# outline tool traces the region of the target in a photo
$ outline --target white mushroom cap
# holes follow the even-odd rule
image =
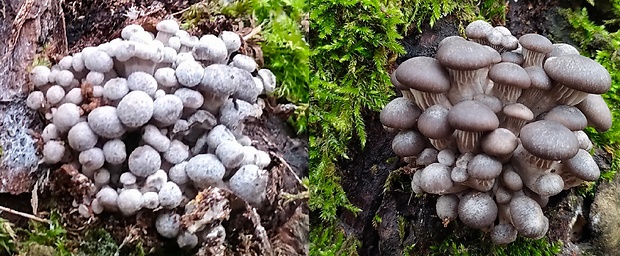
[[[160,132],[160,131],[155,125],[147,124],[143,129],[143,133],[142,137],[143,141],[151,146],[159,152],[166,152],[170,146],[170,139],[166,136]]]
[[[111,175],[109,171],[107,169],[101,168],[94,172],[93,179],[94,182],[97,187],[102,187],[100,186],[108,185],[110,182]]]
[[[55,86],[52,86],[47,90],[46,95],[47,100],[51,105],[55,105],[59,103],[63,99],[65,95],[65,91],[64,88],[58,85],[53,85]]]
[[[154,105],[153,114],[152,118],[160,124],[157,125],[165,126],[169,126],[175,124],[177,120],[181,117],[184,107],[183,102],[179,97],[175,95],[168,94],[158,98],[154,101]]]
[[[154,76],[154,77],[158,84],[164,87],[174,87],[178,85],[179,84],[176,77],[175,72],[177,72],[173,69],[168,67],[163,67],[165,68],[160,68],[155,71]]]
[[[209,34],[201,37],[199,43],[194,48],[192,52],[196,60],[207,61],[208,64],[215,63],[220,63],[227,58],[228,54],[228,50],[226,44],[219,38],[214,35]]]
[[[268,177],[257,165],[244,165],[230,178],[229,183],[230,189],[238,196],[254,206],[258,206],[265,198],[265,190],[267,185]]]
[[[144,29],[142,26],[134,24],[131,24],[122,29],[121,33],[121,37],[126,40],[129,40],[133,34],[139,31],[144,31]]]
[[[43,156],[43,161],[48,164],[53,164],[57,163],[61,161],[65,153],[66,148],[65,147],[64,143],[60,141],[56,141],[52,140],[53,141],[49,141],[44,144],[42,152]]]
[[[49,76],[51,71],[48,67],[44,66],[35,66],[32,70],[30,74],[30,80],[37,88],[43,85],[46,85],[49,81]]]
[[[103,96],[108,99],[113,100],[119,100],[123,98],[129,91],[129,88],[127,84],[127,80],[124,78],[120,77],[118,78],[114,78],[107,81],[103,87]]]
[[[132,91],[141,91],[146,92],[149,96],[153,97],[158,87],[156,79],[151,75],[144,72],[138,71],[130,74],[127,78],[127,84],[128,88]]]
[[[146,177],[156,172],[161,166],[161,158],[158,152],[150,146],[146,145],[138,147],[129,155],[128,162],[128,166],[131,172],[135,175],[139,177]]]
[[[160,205],[165,208],[171,209],[175,208],[180,205],[180,204],[183,199],[183,194],[181,190],[178,185],[173,182],[166,182],[159,191],[159,197]]]
[[[201,81],[204,73],[204,69],[200,63],[191,60],[187,60],[180,63],[176,68],[175,73],[178,83],[184,86],[191,87],[198,85]]]
[[[41,133],[41,137],[44,142],[49,142],[47,141],[58,139],[59,137],[59,133],[56,127],[52,122],[45,127]]]
[[[58,67],[63,70],[69,70],[72,66],[72,61],[73,57],[69,55],[64,57],[57,63],[57,65]]]
[[[221,124],[212,128],[207,137],[207,143],[210,148],[215,149],[224,141],[235,140],[235,138],[231,131],[225,126]]]
[[[199,92],[188,88],[180,88],[175,91],[174,95],[178,97],[182,102],[184,107],[190,109],[196,109],[200,108],[203,104],[204,103],[204,99],[203,95]]]
[[[117,114],[117,108],[110,106],[101,106],[91,111],[88,116],[88,123],[93,131],[100,136],[110,139],[115,138],[122,136],[126,132],[125,128],[122,124]]]
[[[177,244],[178,244],[180,248],[190,249],[196,247],[198,243],[198,237],[194,234],[187,231],[183,231],[177,238]]]
[[[178,164],[186,160],[189,156],[189,146],[178,140],[172,140],[174,141],[170,142],[170,146],[166,152],[164,152],[163,156],[166,161],[172,164]]]
[[[85,81],[93,85],[101,85],[103,82],[105,77],[103,72],[92,71],[88,73],[85,79]]]
[[[73,70],[75,70],[77,72],[81,72],[84,70],[85,66],[83,59],[83,54],[80,52],[73,54],[72,63],[71,63]]]
[[[245,70],[249,72],[254,72],[258,67],[258,66],[256,62],[252,57],[246,55],[240,54],[238,54],[233,57],[231,64],[232,66]]]
[[[238,50],[241,46],[241,38],[238,34],[231,31],[222,31],[219,36],[226,46],[228,53],[229,54]]]
[[[164,237],[169,238],[173,238],[177,236],[180,231],[181,218],[180,215],[173,212],[163,212],[156,218],[155,225],[157,232]]]
[[[93,148],[83,151],[79,153],[78,160],[82,166],[83,172],[87,172],[96,170],[102,168],[105,163],[105,158],[103,150],[94,146]]]
[[[166,172],[165,171],[160,169],[156,172],[148,176],[144,184],[145,188],[154,190],[155,191],[159,191],[162,187],[168,180],[168,176]]]
[[[140,91],[131,91],[118,103],[117,110],[118,118],[125,126],[133,128],[137,128],[147,123],[151,119],[153,112],[154,105],[153,104],[153,100],[146,92]]]
[[[103,73],[110,71],[114,65],[112,58],[105,52],[95,48],[94,50],[82,51],[82,57],[86,68],[92,71]]]
[[[276,88],[276,76],[268,69],[260,69],[258,72],[258,77],[262,80],[264,88],[264,92],[267,94],[270,94],[274,92]]]
[[[215,154],[222,163],[227,169],[233,169],[239,166],[244,158],[243,150],[243,146],[235,140],[227,140],[229,141],[224,141],[215,149]]]
[[[26,100],[26,105],[30,108],[34,110],[37,110],[43,107],[46,100],[44,95],[43,92],[39,91],[34,91],[29,94],[29,95]]]
[[[87,122],[79,122],[69,130],[67,137],[68,142],[71,147],[72,148],[77,151],[84,151],[88,149],[93,148],[96,144],[98,140],[98,136],[92,131]]]
[[[185,168],[185,171],[187,175],[194,183],[198,188],[205,188],[211,186],[215,186],[223,181],[222,180],[225,173],[225,168],[223,164],[219,161],[215,155],[211,154],[200,154],[191,158],[188,162]]]
[[[133,215],[139,211],[142,207],[143,200],[142,197],[142,193],[137,189],[125,189],[120,192],[117,200],[117,204],[119,209],[125,216],[129,216]]]
[[[127,156],[125,144],[122,140],[118,139],[113,139],[106,142],[103,146],[103,152],[105,159],[108,163],[116,165],[121,164],[125,161]]]
[[[119,182],[123,185],[123,187],[127,188],[131,187],[136,184],[137,178],[137,177],[130,172],[125,172],[121,174],[119,178]]]
[[[157,192],[147,192],[142,195],[143,199],[143,203],[142,207],[145,208],[150,209],[154,209],[158,207],[159,205],[159,197]]]
[[[179,185],[181,185],[186,184],[189,180],[189,178],[186,173],[185,169],[188,162],[187,161],[183,161],[173,166],[169,169],[168,174],[170,181],[171,181]]]
[[[81,104],[84,99],[83,100],[82,92],[81,88],[73,88],[66,93],[64,99],[60,102],[65,103],[69,102],[77,105]]]
[[[96,198],[101,206],[106,210],[110,211],[114,211],[118,210],[118,205],[117,203],[118,195],[117,191],[107,186],[105,186],[99,190],[96,195]]]

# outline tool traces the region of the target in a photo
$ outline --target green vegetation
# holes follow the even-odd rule
[[[310,236],[311,238],[309,255],[316,256],[331,256],[335,255],[350,256],[357,256],[357,249],[361,246],[361,242],[354,237],[353,235],[345,236],[344,231],[335,225],[331,225],[320,228],[316,227],[323,225],[320,223],[313,223],[311,220],[311,227]]]
[[[620,1],[599,1],[605,6],[610,7],[605,11],[610,13],[609,18],[601,17],[597,18],[601,21],[595,22],[590,17],[587,8],[576,10],[564,10],[563,13],[569,22],[575,30],[572,34],[573,39],[580,44],[578,46],[583,55],[593,58],[607,69],[610,73],[612,80],[612,85],[610,90],[603,96],[611,110],[614,122],[610,130],[604,133],[599,133],[592,129],[587,130],[588,134],[595,144],[603,148],[612,155],[612,168],[607,172],[601,174],[602,179],[607,180],[611,180],[615,175],[620,164],[620,157],[616,157],[620,154],[620,116],[620,71],[617,70],[620,66],[620,57],[618,56],[620,47],[620,33],[617,29],[620,23],[615,14],[620,13]],[[609,31],[607,27],[615,27],[614,31]]]
[[[442,255],[465,256],[484,255],[497,256],[520,255],[552,256],[560,254],[562,242],[551,242],[546,238],[535,240],[526,238],[518,237],[516,241],[510,244],[503,246],[493,245],[487,233],[475,230],[470,238],[479,242],[465,244],[457,241],[463,241],[469,239],[462,239],[452,236],[444,240],[439,244],[430,247],[431,252],[430,255]]]
[[[80,256],[97,256],[114,255],[119,252],[119,247],[113,239],[111,235],[103,228],[97,228],[86,232],[84,240],[80,244],[78,253],[75,255]]]
[[[72,255],[70,251],[69,240],[67,236],[67,232],[63,227],[60,221],[60,217],[57,213],[53,212],[50,217],[50,223],[48,224],[32,221],[30,223],[30,228],[27,230],[19,230],[25,233],[24,237],[24,241],[20,242],[20,252],[26,255],[37,255],[32,250],[34,249],[41,253],[49,251],[53,252],[53,255],[58,256],[68,256]],[[45,255],[44,253],[39,255]]]

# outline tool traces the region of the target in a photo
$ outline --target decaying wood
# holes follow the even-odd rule
[[[0,118],[1,122],[0,131],[1,162],[0,167],[0,193],[7,193],[17,194],[30,192],[36,180],[34,173],[37,169],[39,160],[36,154],[35,141],[30,134],[29,130],[37,127],[36,114],[27,108],[24,100],[29,89],[28,74],[37,55],[44,56],[64,55],[67,51],[67,42],[65,32],[64,14],[59,0],[14,0],[10,1],[2,1],[3,19],[0,20],[0,38],[5,39],[0,41]]]

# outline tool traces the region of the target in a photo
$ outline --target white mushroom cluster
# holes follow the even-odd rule
[[[483,21],[477,21],[470,24],[465,31],[470,40],[455,36],[441,40],[435,57],[414,57],[402,63],[392,75],[392,84],[404,94],[387,104],[380,114],[380,120],[387,129],[398,132],[392,143],[393,151],[417,169],[411,182],[414,193],[441,194],[436,205],[437,214],[446,224],[458,218],[467,226],[490,232],[493,243],[504,244],[514,242],[518,234],[530,238],[540,238],[546,234],[550,223],[542,210],[550,197],[584,182],[597,180],[601,172],[589,152],[594,147],[583,129],[589,126],[602,132],[611,128],[611,114],[601,95],[609,90],[612,82],[608,71],[595,61],[583,56],[573,47],[566,44],[554,44],[542,35],[527,34],[520,37],[515,45],[507,43],[501,48],[501,42],[511,42],[512,34],[495,32],[491,25]],[[501,35],[503,40],[490,40]]]
[[[42,162],[49,164],[70,163],[80,167],[80,172],[91,179],[96,187],[91,197],[78,200],[80,212],[87,216],[105,211],[121,213],[126,216],[131,216],[142,210],[176,209],[194,197],[198,191],[210,187],[226,188],[257,208],[263,203],[269,174],[264,170],[271,162],[269,154],[254,147],[250,138],[242,133],[244,120],[250,117],[259,117],[262,113],[259,95],[273,93],[277,80],[271,70],[259,68],[253,58],[239,53],[242,38],[234,32],[224,31],[217,36],[210,34],[196,37],[181,29],[175,20],[163,20],[156,25],[156,33],[147,32],[141,25],[130,25],[122,29],[121,37],[100,45],[85,48],[80,52],[65,57],[52,67],[38,66],[33,68],[30,79],[35,89],[27,98],[27,106],[44,114],[47,124],[41,134],[43,143]],[[157,220],[157,229],[163,237],[177,237],[178,217],[166,210]]]

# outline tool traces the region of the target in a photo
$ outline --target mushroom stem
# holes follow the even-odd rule
[[[514,117],[506,116],[503,123],[500,126],[500,128],[504,128],[510,130],[514,135],[518,137],[520,133],[521,128],[527,123],[527,120],[525,120],[518,118]]]
[[[492,93],[491,94],[495,96],[501,100],[504,104],[504,105],[512,103],[516,103],[517,100],[522,93],[522,89],[512,86],[501,84],[495,83],[492,89]]]
[[[451,135],[450,137],[442,139],[428,139],[435,149],[440,150],[449,149],[453,147],[454,143],[454,139]]]
[[[459,152],[463,153],[470,152],[477,152],[479,148],[480,140],[483,134],[483,132],[469,132],[461,130],[456,130],[455,135],[457,139],[457,145]]]
[[[523,68],[534,66],[542,67],[543,66],[543,62],[546,55],[546,54],[534,51],[528,50],[526,47],[522,48],[522,54],[524,59]]]
[[[534,88],[530,88],[525,90],[524,90],[521,95],[518,99],[517,102],[522,104],[526,106],[531,109],[539,103],[541,99],[545,96],[545,94],[547,91],[539,89]]]
[[[448,97],[451,103],[454,104],[466,100],[472,100],[475,95],[484,93],[484,89],[481,81],[482,81],[481,77],[486,77],[486,72],[482,72],[479,70],[461,70],[449,69],[450,79],[452,85],[448,93]]]

